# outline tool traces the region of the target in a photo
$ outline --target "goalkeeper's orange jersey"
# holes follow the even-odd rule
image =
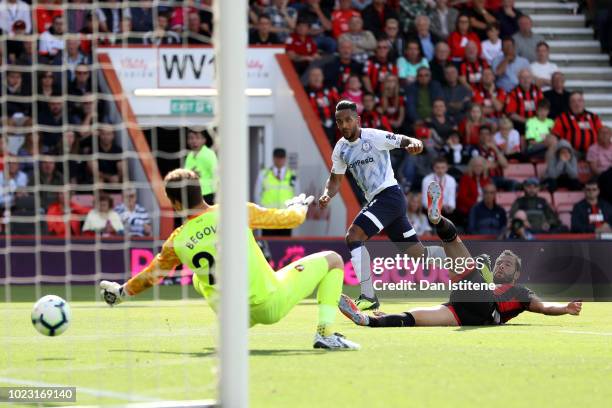
[[[135,295],[152,286],[181,263],[188,266],[198,277],[204,288],[204,294],[212,308],[216,310],[217,298],[217,278],[214,271],[217,258],[218,230],[218,206],[215,205],[188,220],[180,227],[174,230],[152,262],[142,271],[128,281],[125,287],[128,295]],[[264,301],[275,288],[274,272],[266,260],[252,233],[251,229],[280,229],[295,228],[304,222],[308,208],[304,207],[285,209],[268,209],[248,202],[248,220],[250,228],[248,232],[248,257],[249,301],[250,305],[256,305]]]

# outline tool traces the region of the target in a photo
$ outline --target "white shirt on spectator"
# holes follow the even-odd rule
[[[481,57],[486,60],[489,65],[491,65],[493,60],[499,55],[502,54],[502,41],[498,39],[498,41],[494,44],[488,39],[481,43],[481,47],[482,51],[481,53]]]
[[[83,231],[87,231],[102,232],[104,231],[108,222],[110,222],[113,229],[118,233],[123,232],[124,228],[123,224],[120,217],[118,213],[113,210],[111,210],[106,213],[101,213],[96,209],[92,209],[87,215],[83,227]]]
[[[6,207],[10,207],[12,204],[14,199],[14,195],[17,189],[26,187],[28,183],[28,178],[26,174],[22,171],[18,171],[14,177],[5,181],[5,172],[0,172],[0,204]]]
[[[531,71],[535,78],[536,79],[545,79],[550,81],[553,73],[559,71],[557,64],[549,62],[542,64],[536,61],[536,62],[531,63]],[[551,89],[550,86],[543,86],[541,91],[546,91]]]
[[[42,55],[49,55],[53,56],[57,54],[58,51],[63,51],[65,44],[64,40],[60,37],[57,37],[53,34],[46,30],[40,37],[39,53]]]
[[[456,207],[456,196],[457,184],[455,180],[452,176],[445,174],[442,178],[438,177],[435,173],[430,173],[429,175],[425,176],[422,182],[422,199],[423,207],[427,209],[427,190],[429,185],[433,180],[439,183],[443,191],[443,206],[448,207],[453,211]]]
[[[512,154],[520,152],[520,135],[518,131],[513,128],[509,133],[507,142],[500,132],[498,132],[494,135],[494,139],[497,146],[501,148],[503,153],[506,155]]]
[[[14,3],[10,3],[6,0],[0,0],[0,29],[5,33],[13,34],[13,24],[17,21],[22,20],[25,24],[25,32],[29,34],[32,30],[31,11],[30,6],[25,2],[21,0],[18,0]]]

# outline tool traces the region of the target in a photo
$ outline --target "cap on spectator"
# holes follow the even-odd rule
[[[285,158],[286,156],[286,150],[282,148],[275,148],[273,151],[273,157],[278,158]]]
[[[533,177],[529,177],[524,181],[523,186],[534,185],[539,185],[540,183],[538,179],[539,178]]]

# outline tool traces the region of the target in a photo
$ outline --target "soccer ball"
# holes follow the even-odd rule
[[[34,327],[39,333],[48,336],[57,336],[65,332],[70,325],[71,319],[71,312],[69,304],[65,300],[58,296],[54,295],[46,295],[37,301],[34,306],[31,315],[31,320]]]

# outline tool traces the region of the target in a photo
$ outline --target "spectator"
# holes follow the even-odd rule
[[[481,81],[484,69],[489,68],[489,64],[484,60],[479,57],[477,45],[470,40],[465,47],[465,57],[460,66],[459,73],[459,82],[470,89],[474,90]]]
[[[363,19],[359,16],[353,16],[349,21],[349,30],[340,36],[339,41],[348,40],[353,43],[353,54],[352,58],[361,63],[365,63],[377,47],[377,42],[372,32],[363,29]]]
[[[281,43],[276,35],[270,31],[272,26],[271,20],[269,16],[262,14],[258,18],[256,29],[251,31],[249,38],[249,45],[268,45]]]
[[[143,40],[143,44],[148,45],[153,45],[158,46],[163,44],[165,45],[180,44],[181,40],[180,36],[175,32],[169,29],[168,25],[169,19],[166,14],[160,13],[157,17],[157,23],[154,30],[149,31],[144,35]]]
[[[300,190],[297,184],[297,176],[293,170],[287,166],[286,154],[286,150],[282,148],[275,148],[273,152],[273,165],[261,171],[257,180],[255,191],[255,201],[262,206],[268,208],[285,208],[285,201],[295,196]],[[265,229],[261,231],[263,236],[291,236],[291,229]]]
[[[466,114],[469,104],[472,98],[472,91],[467,87],[459,83],[458,78],[458,70],[454,65],[450,65],[445,68],[445,77],[446,83],[442,88],[443,96],[447,106],[449,116],[457,123],[461,122]]]
[[[418,42],[423,55],[426,59],[428,61],[432,60],[434,56],[435,45],[439,40],[439,38],[432,34],[430,30],[430,25],[431,25],[429,17],[425,15],[420,15],[416,17],[415,24],[415,30],[414,37]]]
[[[97,203],[96,208],[90,210],[86,217],[83,227],[83,232],[89,233],[88,235],[100,234],[104,237],[112,236],[123,235],[124,231],[124,226],[118,213],[113,210],[113,200],[111,196],[104,193],[100,193]]]
[[[104,24],[106,27],[106,32],[114,34],[120,34],[122,31],[122,22],[125,17],[129,17],[129,8],[124,9],[121,0],[110,0],[109,2],[110,4],[106,7],[101,7],[100,10],[104,17]]]
[[[424,67],[429,68],[428,60],[422,55],[420,45],[417,39],[413,39],[407,41],[404,55],[398,59],[397,63],[398,71],[398,75],[404,84],[409,84],[415,81],[417,72],[420,67]]]
[[[64,103],[62,99],[58,97],[53,97],[47,104],[46,109],[39,110],[38,115],[38,124],[43,126],[41,134],[42,138],[42,152],[45,153],[51,152],[61,139],[62,135],[62,129],[64,113]]]
[[[376,100],[374,95],[370,93],[365,93],[363,97],[363,110],[361,114],[361,123],[362,127],[373,128],[384,130],[391,132],[393,131],[389,118],[379,112],[376,108]]]
[[[26,174],[30,180],[31,176],[32,178],[35,161],[33,157],[37,157],[39,153],[39,139],[37,134],[33,132],[30,132],[25,135],[24,141],[17,152],[17,156],[18,156],[20,160],[20,170]]]
[[[76,184],[81,180],[86,167],[85,161],[73,157],[81,153],[81,135],[71,130],[64,132],[64,139],[61,144],[61,148],[58,148],[57,151],[61,152],[68,158],[67,163],[64,161],[64,172],[68,172],[69,184]]]
[[[522,210],[518,210],[514,215],[509,223],[504,239],[509,240],[532,240],[535,238],[533,234],[531,225],[528,218],[526,211]]]
[[[428,234],[432,232],[432,230],[427,217],[424,213],[421,206],[421,200],[420,193],[407,193],[407,216],[410,223],[419,237],[423,235]]]
[[[508,158],[512,158],[512,156],[520,155],[521,149],[520,135],[518,131],[514,129],[512,121],[504,117],[500,120],[499,131],[494,136],[495,143],[502,153]]]
[[[349,22],[353,17],[362,15],[352,7],[352,0],[338,0],[339,8],[332,13],[332,29],[333,37],[337,39],[344,33],[349,32]]]
[[[443,98],[443,94],[442,89],[439,83],[431,79],[431,73],[428,68],[422,67],[417,72],[417,80],[413,83],[407,86],[405,91],[407,103],[406,106],[407,116],[410,123],[414,123],[418,120],[427,121],[431,120],[432,110],[432,101],[439,98]]]
[[[187,136],[187,145],[190,150],[185,159],[184,168],[195,171],[199,176],[200,185],[204,201],[211,205],[215,203],[215,195],[217,187],[217,157],[214,151],[207,146],[204,133],[199,129],[188,129]]]
[[[91,75],[89,66],[85,64],[80,64],[75,68],[74,79],[69,85],[68,92],[71,95],[79,96],[83,96],[88,93],[92,93]]]
[[[446,140],[446,144],[442,147],[442,151],[448,162],[451,166],[451,170],[457,170],[460,177],[461,172],[473,157],[478,154],[478,148],[471,146],[464,146],[461,141],[458,131],[452,131]]]
[[[517,32],[519,31],[519,27],[518,20],[522,13],[514,7],[515,0],[503,0],[502,5],[502,9],[497,13],[496,18],[500,25],[500,34],[501,38],[511,37]]]
[[[56,81],[53,72],[49,71],[43,71],[39,72],[38,81],[38,88],[39,104],[39,112],[44,103],[40,103],[54,96],[61,96],[61,86]]]
[[[295,32],[286,40],[286,50],[287,54],[292,61],[295,68],[299,75],[303,74],[310,64],[312,62],[320,57],[317,46],[313,40],[308,34],[309,30],[308,22],[304,21],[297,21]]]
[[[208,30],[205,29],[206,25],[202,23],[200,15],[196,9],[188,13],[187,18],[187,44],[211,44],[212,33]],[[271,25],[271,21],[268,16],[266,25],[263,29],[258,25],[259,41],[270,41],[268,42],[260,42],[254,44],[279,44],[281,43],[274,33],[270,33]],[[261,30],[267,30],[265,33]],[[249,43],[252,44],[250,39]]]
[[[517,52],[518,55],[527,59],[530,63],[536,61],[536,50],[537,46],[540,42],[544,42],[544,38],[539,34],[534,34],[532,30],[533,24],[531,18],[527,15],[521,15],[518,20],[519,28],[519,32],[515,33],[512,38],[514,39]]]
[[[80,65],[86,66],[90,64],[89,58],[83,54],[80,50],[80,42],[75,39],[67,39],[66,42],[66,60],[65,62],[68,68],[68,81],[70,82],[74,81],[76,76],[75,73],[76,68]]]
[[[345,99],[355,103],[357,106],[357,113],[360,114],[363,110],[363,99],[364,93],[362,89],[362,84],[360,79],[358,75],[351,75],[348,82],[347,86],[345,90],[341,95],[341,99]]]
[[[89,172],[93,177],[94,182],[111,183],[121,183],[126,175],[125,170],[125,163],[123,159],[123,150],[115,142],[115,137],[114,130],[109,125],[102,125],[98,132],[98,144],[97,149],[93,149],[94,153],[104,155],[102,156],[97,156],[95,161],[91,161],[86,164]],[[111,202],[110,208],[113,208]]]
[[[324,86],[324,79],[322,70],[319,67],[310,69],[308,76],[308,84],[305,89],[307,95],[310,103],[313,109],[318,115],[324,130],[332,147],[336,142],[335,114],[335,107],[340,98],[336,89],[333,87]]]
[[[502,42],[502,46],[503,54],[494,59],[492,66],[497,78],[497,86],[505,90],[505,92],[509,92],[518,85],[519,81],[518,76],[519,72],[524,69],[529,69],[530,65],[528,60],[517,55],[513,38],[505,38]]]
[[[570,92],[565,89],[565,75],[561,72],[558,71],[552,74],[551,83],[551,89],[543,93],[544,97],[549,101],[551,106],[549,116],[553,120],[557,118],[560,114],[569,110],[569,100]]]
[[[380,38],[386,40],[390,46],[390,51],[389,58],[394,61],[402,55],[404,51],[405,47],[405,40],[403,36],[398,34],[400,33],[399,26],[399,22],[396,18],[391,18],[385,21],[384,33]]]
[[[524,183],[524,196],[518,197],[511,207],[510,214],[510,218],[514,218],[517,211],[522,210],[526,212],[528,221],[534,232],[553,232],[558,231],[561,224],[557,215],[545,199],[538,195],[540,188],[538,179],[534,177],[527,179]]]
[[[481,51],[480,40],[477,34],[471,31],[469,16],[465,15],[460,15],[457,20],[456,26],[456,30],[449,35],[448,42],[451,52],[451,61],[458,63],[463,60],[466,46],[470,41],[474,42],[477,46],[478,50],[477,55],[480,55]]]
[[[470,210],[468,220],[468,226],[467,231],[471,234],[488,234],[498,236],[502,233],[507,223],[506,211],[496,203],[496,194],[497,190],[494,184],[490,183],[482,186],[482,200],[475,204]]]
[[[571,231],[575,233],[593,233],[612,232],[611,223],[612,225],[612,205],[599,197],[600,191],[596,180],[592,180],[587,182],[584,188],[585,198],[574,205],[571,214]]]
[[[89,208],[79,205],[72,200],[72,190],[64,192],[60,192],[56,194],[56,200],[48,206],[46,213],[47,217],[47,230],[50,235],[64,238],[67,234],[66,224],[64,220],[67,208],[70,212],[70,234],[73,236],[79,236],[82,234],[81,225],[83,218],[90,212]]]
[[[331,31],[332,27],[331,18],[331,13],[324,11],[321,6],[321,0],[310,0],[303,5],[303,9],[299,13],[299,18],[308,21],[310,25],[310,30],[309,35],[313,38],[319,49],[323,52],[330,54],[334,53],[336,50],[336,42],[332,37],[327,35],[326,32]]]
[[[582,186],[578,179],[578,165],[575,153],[570,144],[565,140],[560,140],[555,146],[553,154],[548,155],[546,165],[547,165],[544,179],[544,183],[548,188],[552,192],[559,188],[566,188],[572,190],[579,190]]]
[[[400,16],[400,21],[402,21],[404,26],[404,32],[407,33],[414,29],[413,23],[419,15],[426,15],[430,6],[429,2],[424,1],[420,0],[399,0]]]
[[[137,203],[137,194],[135,189],[129,188],[124,193],[124,201],[113,209],[119,216],[124,226],[124,230],[128,236],[144,237],[152,235],[152,226],[151,219],[147,211],[144,207]]]
[[[25,33],[31,33],[32,31],[31,9],[29,4],[21,0],[6,0],[1,2],[0,3],[0,31],[9,34],[14,34],[13,29],[16,22],[21,21],[25,24]]]
[[[489,119],[495,119],[500,117],[503,111],[506,98],[506,92],[501,88],[497,88],[495,82],[495,76],[493,70],[490,68],[483,69],[481,81],[473,90],[473,94],[472,101],[482,106],[484,116]],[[497,120],[493,120],[494,124]]]
[[[432,114],[431,119],[429,122],[429,126],[432,130],[432,137],[439,140],[439,144],[438,148],[442,148],[446,142],[451,133],[457,131],[457,124],[448,116],[445,102],[442,98],[433,100],[432,109]]]
[[[403,127],[405,118],[405,99],[400,92],[401,91],[398,77],[394,75],[388,75],[385,79],[380,100],[380,111],[384,116],[388,117],[391,125],[395,133],[404,133]]]
[[[6,47],[7,61],[9,65],[16,65],[21,57],[25,54],[25,42],[31,43],[35,38],[26,34],[25,29],[26,27],[23,21],[19,20],[13,24],[13,35],[7,38],[6,43]],[[0,28],[0,34],[2,34],[2,30]]]
[[[14,155],[9,154],[7,162],[7,170],[0,172],[0,209],[10,209],[14,202],[14,200],[20,196],[26,194],[22,191],[28,184],[28,178],[26,174],[19,169],[20,167],[19,163]]]
[[[7,117],[9,121],[8,124],[14,126],[27,126],[31,125],[32,106],[30,102],[26,102],[32,94],[31,90],[30,81],[24,81],[22,72],[16,71],[8,71],[6,75],[6,94],[7,100],[6,105]]]
[[[488,25],[492,24],[497,22],[496,18],[485,7],[485,0],[472,0],[472,7],[469,14],[470,20],[470,24],[474,32],[478,35],[481,40],[485,40],[487,37],[486,30]]]
[[[436,6],[431,15],[432,33],[436,36],[445,40],[446,40],[450,33],[455,29],[457,20],[459,13],[454,7],[448,7],[449,0],[436,0]]]
[[[605,126],[600,128],[597,138],[597,143],[596,143],[589,147],[586,158],[593,173],[598,176],[612,167],[612,128]]]
[[[439,84],[444,85],[445,83],[445,76],[444,71],[446,67],[452,64],[449,60],[450,58],[450,48],[446,42],[440,42],[436,45],[435,50],[434,59],[430,63],[430,67],[433,80],[438,82]]]
[[[94,105],[95,97],[93,94],[86,94],[83,98],[82,102],[74,104],[69,120],[69,124],[77,125],[76,127],[82,137],[87,137],[91,136],[92,126],[94,122],[94,117],[96,113]]]
[[[398,75],[398,66],[392,61],[389,58],[390,47],[387,41],[383,40],[379,40],[376,48],[375,55],[367,61],[364,67],[364,75],[363,79],[364,87],[368,92],[380,94],[385,78],[389,75]]]
[[[459,224],[466,225],[468,220],[468,216],[471,209],[477,202],[483,199],[484,187],[492,183],[488,176],[486,160],[480,156],[475,156],[470,159],[466,171],[461,177],[459,183],[457,197],[457,215],[460,221]]]
[[[502,55],[502,42],[499,37],[500,31],[498,23],[493,23],[488,25],[486,29],[486,37],[488,38],[481,43],[482,53],[481,51],[481,56],[490,66],[495,59],[500,55]]]
[[[513,190],[517,184],[515,181],[507,179],[503,176],[503,171],[508,165],[508,161],[502,151],[497,147],[490,127],[486,125],[480,127],[479,131],[480,139],[480,143],[476,154],[480,155],[486,160],[489,176],[492,180],[498,189],[509,190]]]
[[[597,134],[603,125],[598,115],[585,109],[585,104],[582,92],[575,91],[570,94],[569,103],[570,107],[569,111],[564,112],[556,118],[552,132],[562,139],[568,140],[573,148],[582,156],[587,152],[588,148],[594,144],[597,138]]]
[[[36,204],[41,206],[39,208],[46,209],[51,203],[55,201],[58,187],[64,185],[64,181],[61,173],[57,171],[55,162],[52,157],[44,156],[39,159],[39,172],[38,177],[32,177],[29,181],[29,186],[33,188],[40,187],[39,196],[41,201]]]
[[[443,204],[442,211],[447,217],[455,212],[456,204],[456,196],[457,184],[454,178],[448,174],[448,163],[444,157],[437,157],[433,163],[433,172],[426,176],[424,178],[422,182],[422,204],[423,208],[427,208],[427,188],[432,181],[435,181],[439,183],[444,192],[443,197]]]
[[[479,131],[480,127],[484,125],[485,121],[481,106],[477,104],[471,104],[469,107],[467,116],[459,123],[459,131],[463,144],[468,145],[478,145],[480,140]]]
[[[538,103],[537,110],[537,115],[528,119],[526,123],[526,139],[529,148],[532,148],[543,143],[545,138],[550,134],[554,124],[554,121],[548,117],[550,109],[550,104],[547,99],[543,99]]]
[[[536,61],[531,64],[531,71],[535,78],[535,84],[544,91],[550,90],[551,80],[553,74],[558,71],[558,67],[556,64],[549,61],[549,45],[543,41],[537,44],[536,54],[537,53]]]
[[[52,4],[51,0],[39,0],[38,4],[35,8],[34,12],[36,21],[37,33],[42,33],[48,30],[52,23],[54,17],[63,15],[63,11],[59,8],[57,4]]]
[[[53,18],[53,22],[49,29],[40,35],[39,46],[39,55],[47,58],[48,62],[57,61],[61,61],[61,56],[65,46],[63,38],[64,30],[64,20],[61,15]]]
[[[129,12],[130,22],[131,20],[132,31],[139,32],[148,32],[152,31],[154,27],[153,20],[153,13],[151,1],[149,1],[148,4],[142,4],[137,7],[130,7]]]
[[[325,81],[325,86],[329,88],[336,87],[339,91],[343,91],[346,84],[350,76],[355,74],[360,75],[363,73],[364,69],[363,65],[352,59],[352,54],[353,46],[352,42],[347,40],[343,41],[339,41],[338,52],[338,56],[333,57],[330,61],[325,64],[322,69],[323,69]]]
[[[541,90],[533,82],[533,77],[528,68],[519,71],[519,84],[507,95],[505,112],[513,122],[515,127],[520,134],[525,134],[525,122],[530,118],[536,116],[536,109],[538,104],[543,98]]]
[[[364,9],[361,13],[363,17],[365,30],[372,32],[377,38],[381,36],[385,22],[390,18],[397,19],[398,15],[393,9],[386,4],[388,0],[373,0],[371,4]]]

